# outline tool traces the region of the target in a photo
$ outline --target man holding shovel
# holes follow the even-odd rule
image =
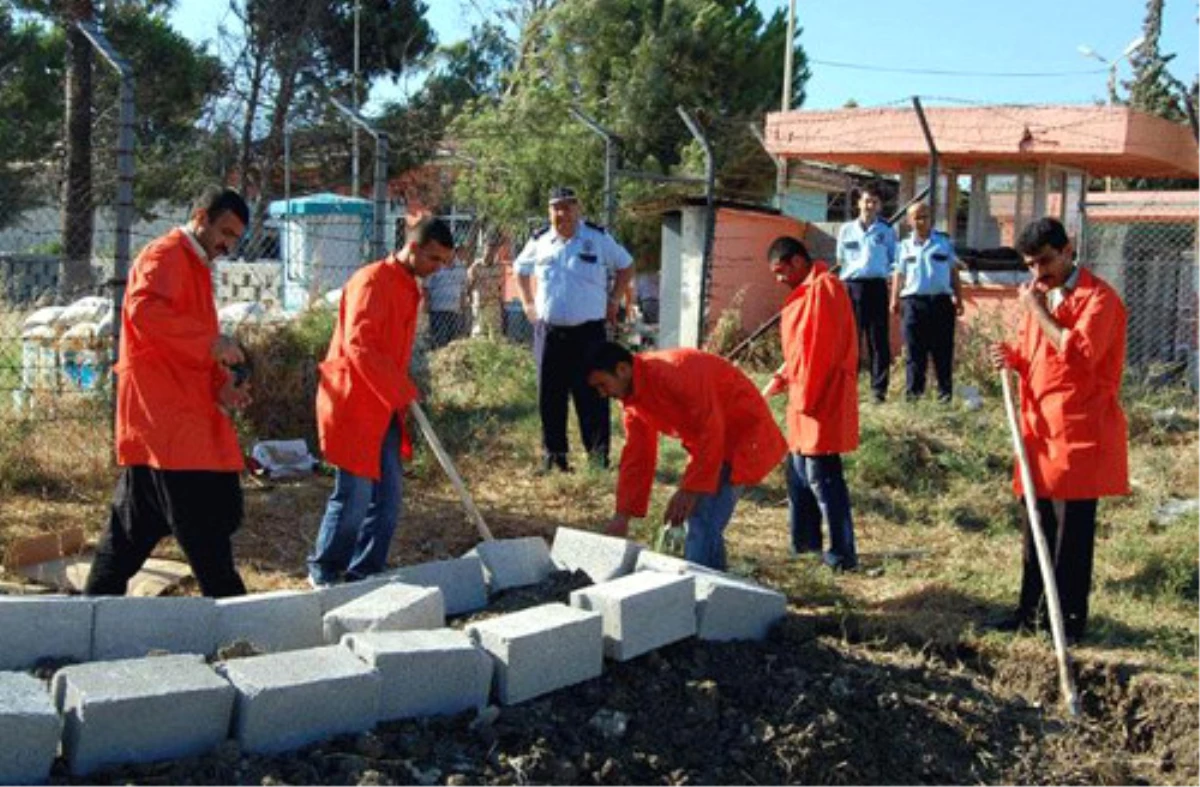
[[[1034,278],[1019,290],[1021,315],[1016,342],[993,344],[991,355],[994,367],[1016,371],[1020,387],[1020,427],[1034,490],[1023,489],[1018,471],[1013,484],[1018,495],[1035,494],[1038,514],[1051,554],[1067,640],[1075,643],[1085,635],[1091,581],[1098,497],[1128,494],[1127,422],[1118,399],[1126,346],[1126,310],[1112,286],[1075,264],[1072,245],[1061,222],[1047,217],[1027,225],[1016,244]],[[1029,523],[1026,516],[1020,601],[1015,615],[996,626],[1004,631],[1033,628],[1045,612],[1042,580]]]
[[[315,587],[360,579],[383,570],[400,513],[403,485],[399,454],[402,418],[419,392],[408,374],[421,297],[417,279],[427,277],[451,262],[455,244],[448,224],[428,215],[409,227],[404,245],[388,257],[359,269],[344,286],[337,322],[325,360],[320,366],[316,410],[321,451],[327,461],[337,467],[334,489],[328,501],[312,555],[308,558],[310,583]]]
[[[626,537],[630,518],[646,516],[656,468],[659,434],[678,438],[689,455],[688,464],[663,516],[672,527],[688,523],[683,555],[687,560],[722,571],[727,567],[723,533],[744,486],[757,484],[780,462],[787,448],[784,439],[756,385],[731,363],[715,355],[688,348],[647,352],[634,356],[620,344],[605,342],[594,347],[585,363],[588,384],[603,398],[617,398],[622,401],[627,441],[621,455],[614,516],[608,528],[608,534]]]

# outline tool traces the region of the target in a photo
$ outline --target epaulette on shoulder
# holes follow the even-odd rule
[[[534,239],[538,239],[547,233],[551,229],[551,225],[547,223],[534,231],[531,237]]]
[[[606,227],[585,219],[583,223],[592,229],[602,233],[607,233]]]

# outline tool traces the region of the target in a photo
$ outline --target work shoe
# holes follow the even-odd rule
[[[543,456],[540,466],[535,472],[535,476],[545,476],[557,471],[568,474],[574,472],[568,463],[565,455],[555,455],[551,454]]]
[[[1012,633],[1030,633],[1035,631],[1037,627],[1033,617],[1021,611],[1017,611],[984,623],[984,628],[999,632]]]

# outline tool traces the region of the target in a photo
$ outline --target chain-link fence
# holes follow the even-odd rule
[[[1151,193],[1099,194],[1090,195],[1086,208],[1087,217],[1081,261],[1117,289],[1127,308],[1127,368],[1137,375],[1170,376],[1173,369],[1180,375],[1190,366],[1194,372],[1197,350],[1197,209],[1195,192]]]

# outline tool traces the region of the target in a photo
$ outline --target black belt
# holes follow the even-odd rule
[[[577,332],[583,329],[590,328],[605,321],[602,319],[596,319],[573,325],[562,325],[546,324],[547,330],[552,333],[568,333]]]

